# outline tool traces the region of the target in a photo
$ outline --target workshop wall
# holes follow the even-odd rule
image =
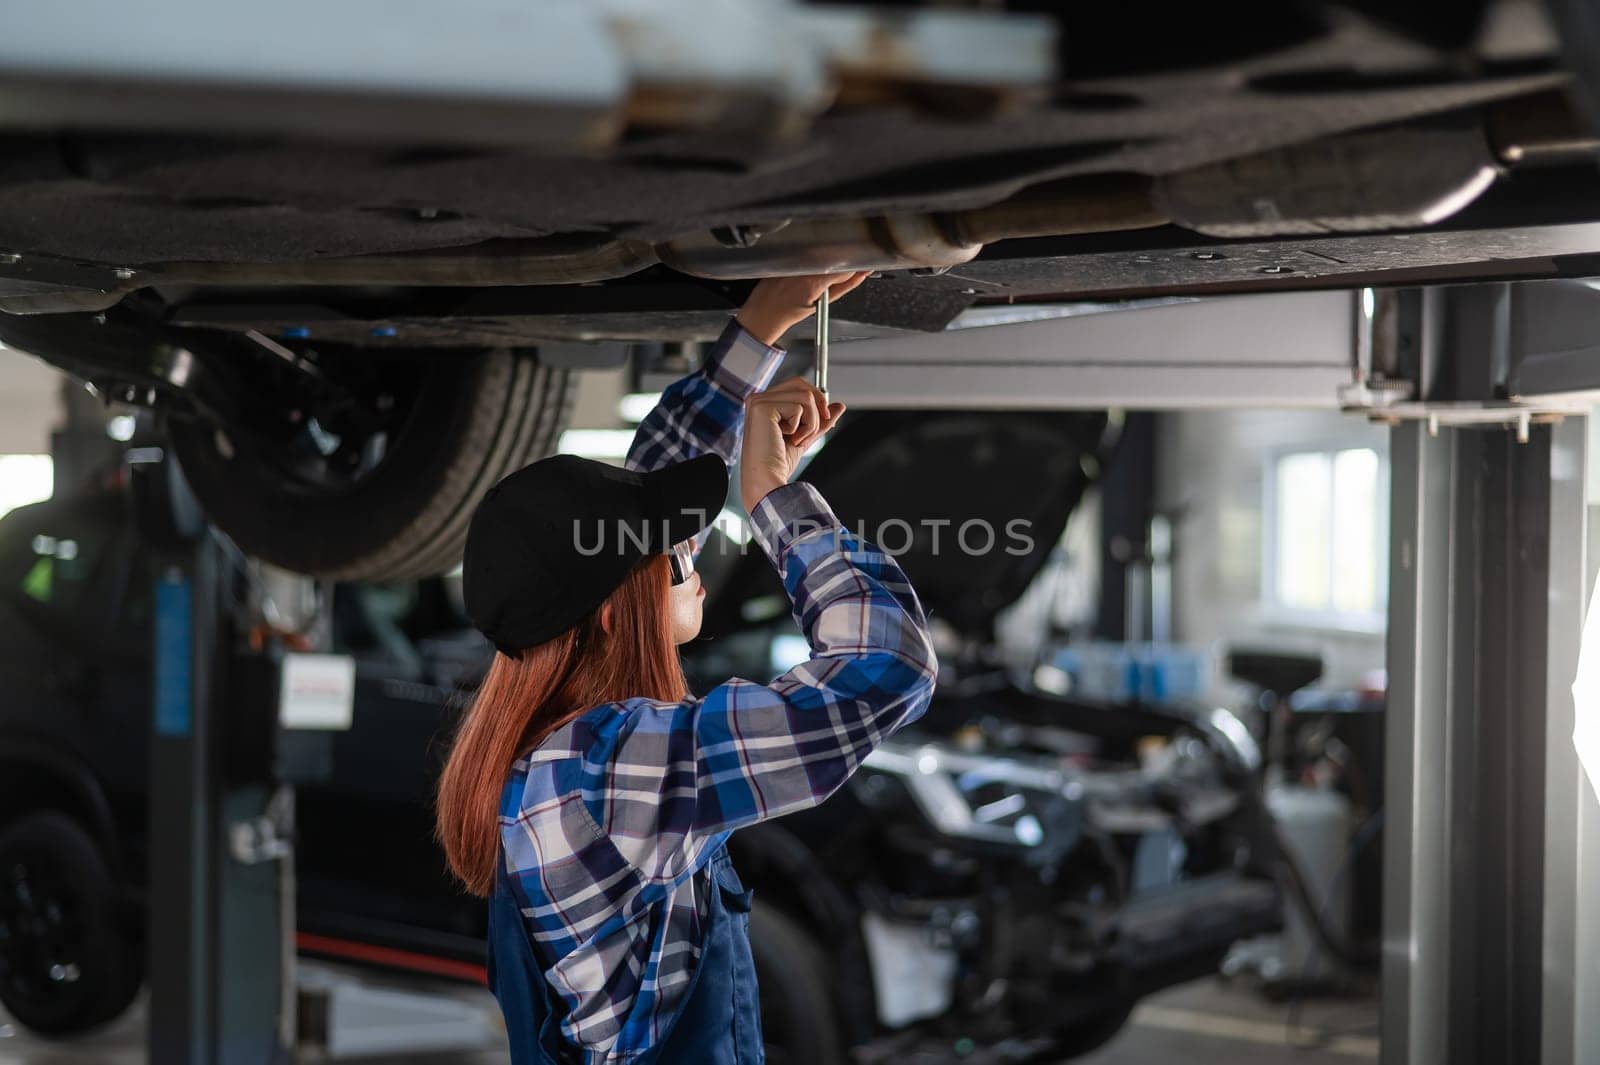
[[[60,421],[60,399],[63,376],[36,359],[0,346],[0,516],[19,506],[49,497],[55,484],[54,471],[51,458],[52,432]]]
[[[1384,633],[1326,620],[1288,619],[1268,602],[1264,587],[1269,537],[1268,480],[1275,460],[1286,453],[1372,447],[1387,468],[1388,430],[1336,412],[1281,411],[1181,412],[1162,416],[1157,429],[1156,512],[1171,515],[1174,522],[1173,624],[1175,640],[1215,647],[1220,653],[1230,644],[1321,652],[1325,663],[1325,687],[1355,687],[1367,672],[1385,667]],[[1242,691],[1218,670],[1215,696],[1226,701],[1238,697]]]
[[[618,403],[626,390],[626,373],[621,369],[580,372],[576,376],[577,385],[569,427],[576,429],[601,429],[605,430],[626,428],[618,412]]]
[[[58,397],[62,374],[36,359],[0,346],[0,454],[42,454],[50,451],[50,433],[60,419]]]

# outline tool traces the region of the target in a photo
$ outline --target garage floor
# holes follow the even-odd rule
[[[1312,999],[1297,1009],[1298,1028],[1291,1041],[1286,1004],[1269,1002],[1244,985],[1228,986],[1208,979],[1179,987],[1145,1001],[1130,1026],[1103,1050],[1077,1061],[1082,1065],[1149,1065],[1154,1062],[1182,1061],[1187,1065],[1277,1065],[1358,1065],[1378,1060],[1378,1010],[1372,998]],[[0,1016],[0,1065],[143,1065],[143,1009],[137,1009],[112,1028],[89,1039],[68,1043],[47,1043],[31,1037]],[[502,1065],[506,1056],[495,1051],[474,1054],[416,1055],[383,1059],[415,1065]]]

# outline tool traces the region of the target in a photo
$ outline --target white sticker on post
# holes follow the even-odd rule
[[[350,655],[289,653],[284,656],[280,694],[280,727],[291,729],[347,730],[352,726],[355,689],[355,661]]]

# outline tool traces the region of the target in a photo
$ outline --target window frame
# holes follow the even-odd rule
[[[1261,567],[1258,593],[1261,619],[1270,624],[1296,629],[1364,635],[1379,635],[1387,631],[1390,564],[1387,535],[1390,524],[1391,500],[1391,467],[1388,452],[1369,439],[1329,437],[1274,446],[1265,457],[1263,480]],[[1372,451],[1377,457],[1376,543],[1378,547],[1373,587],[1380,607],[1375,611],[1342,611],[1331,606],[1331,589],[1334,576],[1335,547],[1332,532],[1335,502],[1330,481],[1328,554],[1327,561],[1330,583],[1330,602],[1326,608],[1299,608],[1279,601],[1277,584],[1280,534],[1278,507],[1278,474],[1281,461],[1291,456],[1314,454],[1326,458],[1331,476],[1338,453],[1359,450]]]

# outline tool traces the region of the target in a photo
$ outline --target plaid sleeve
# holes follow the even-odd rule
[[[639,425],[625,462],[627,468],[640,471],[653,470],[706,453],[720,454],[731,467],[736,461],[746,397],[768,385],[786,353],[781,349],[763,344],[739,325],[732,319],[697,371],[668,386],[658,403]]]
[[[751,517],[756,536],[781,573],[797,619],[811,646],[810,659],[765,685],[735,679],[696,699],[675,705],[649,704],[636,708],[610,762],[594,780],[608,791],[598,808],[603,828],[635,867],[658,881],[675,881],[691,873],[722,833],[818,804],[838,789],[881,741],[925,711],[931,699],[937,668],[921,604],[894,559],[841,527],[820,494],[809,484],[793,483],[768,494]]]

